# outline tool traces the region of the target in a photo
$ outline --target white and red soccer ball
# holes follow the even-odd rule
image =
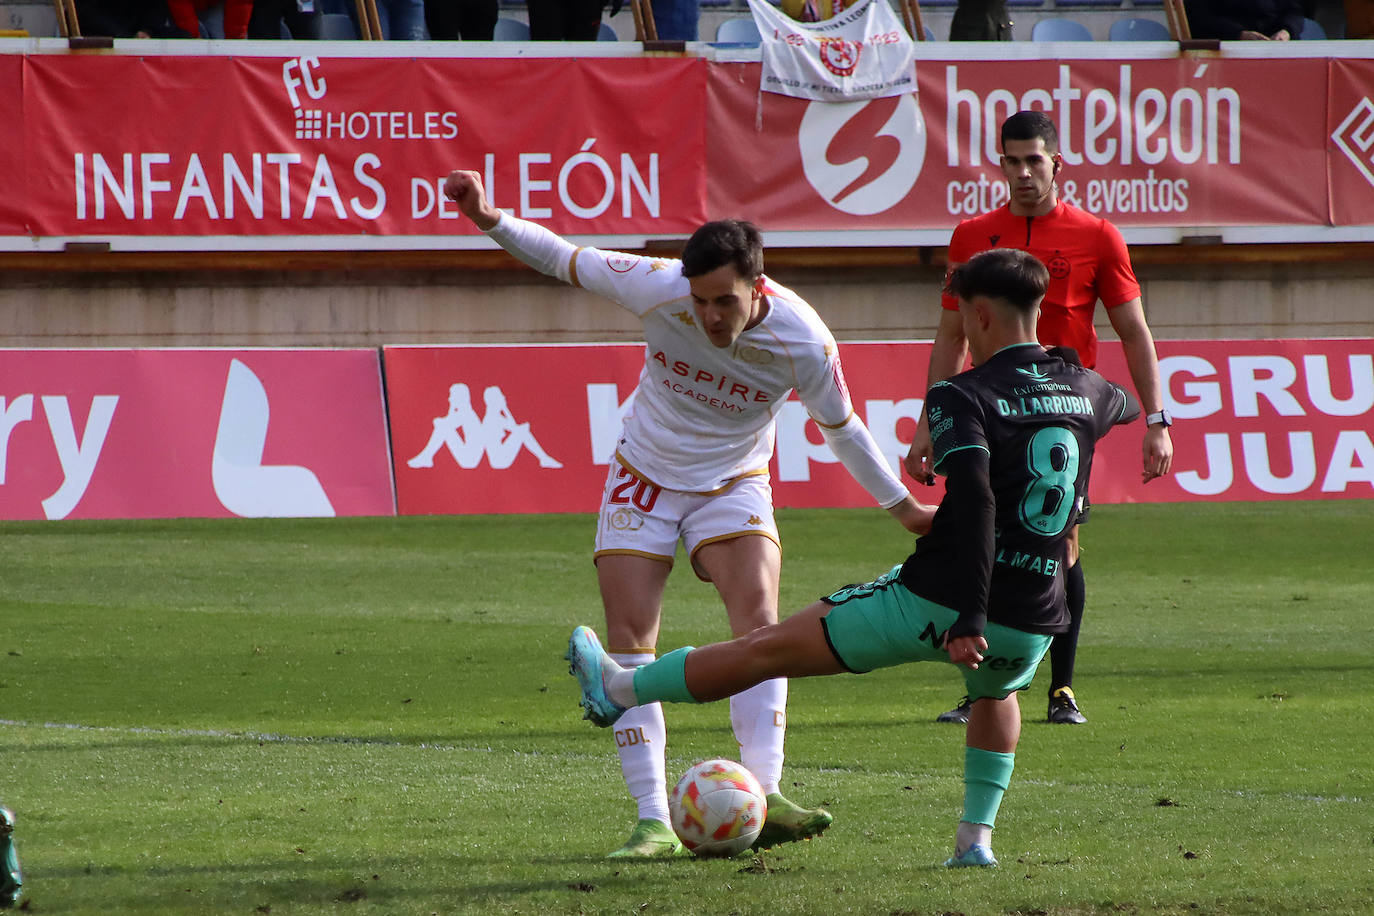
[[[728,857],[736,855],[751,847],[763,827],[767,811],[766,797],[758,781],[750,771],[737,762],[721,759],[711,759],[692,765],[677,783],[668,800],[672,827],[682,844],[698,857]]]

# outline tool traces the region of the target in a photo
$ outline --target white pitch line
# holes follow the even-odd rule
[[[128,735],[147,735],[169,737],[195,737],[240,740],[263,743],[300,744],[346,744],[448,751],[493,751],[490,746],[470,747],[419,742],[415,743],[383,738],[351,736],[307,736],[214,729],[169,729],[141,726],[100,726],[76,723],[36,722],[0,719],[0,726],[7,726]]]

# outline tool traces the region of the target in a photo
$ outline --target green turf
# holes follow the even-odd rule
[[[785,792],[834,811],[836,824],[821,840],[734,861],[606,862],[634,821],[608,734],[578,720],[575,686],[559,656],[574,623],[600,624],[587,516],[0,524],[0,800],[15,809],[32,913],[580,913],[787,914],[1374,913],[1374,719],[1374,573],[1370,573],[1374,503],[1350,502],[1096,507],[1084,537],[1090,603],[1076,682],[1089,726],[1044,725],[1044,671],[1023,699],[1027,726],[995,840],[1001,869],[944,871],[959,806],[962,729],[931,721],[962,693],[954,671],[930,665],[793,683]],[[910,542],[878,511],[784,511],[784,609],[795,609],[835,586],[871,577],[903,557]],[[715,594],[679,565],[671,580],[661,649],[726,635]],[[669,708],[670,770],[735,750],[724,706]]]

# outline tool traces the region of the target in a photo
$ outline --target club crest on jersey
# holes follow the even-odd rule
[[[638,256],[616,253],[607,256],[605,262],[610,269],[618,273],[628,273],[643,260]]]
[[[774,360],[774,355],[772,352],[762,348],[751,346],[745,346],[738,349],[738,357],[745,362],[757,365],[762,365],[771,364]]]
[[[1043,383],[1047,383],[1051,381],[1050,377],[1039,370],[1037,364],[1032,364],[1029,369],[1020,367],[1016,367],[1016,371],[1028,377],[1033,381]]]
[[[1069,276],[1071,268],[1069,260],[1060,254],[1056,254],[1045,262],[1047,268],[1051,276],[1056,279],[1063,279]]]

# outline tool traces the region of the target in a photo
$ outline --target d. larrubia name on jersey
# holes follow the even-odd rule
[[[1139,417],[1139,407],[1125,390],[1064,357],[1070,354],[1029,343],[1004,348],[979,366],[930,387],[927,403],[937,473],[947,477],[947,489],[929,535],[920,539],[902,569],[902,581],[914,592],[960,613],[950,635],[980,635],[989,621],[1033,633],[1062,633],[1069,622],[1061,570],[1066,560],[1066,538],[1081,508],[1096,442],[1114,426]]]
[[[488,234],[513,254],[537,270],[613,300],[641,318],[646,345],[644,365],[617,449],[617,459],[638,478],[674,491],[711,493],[744,476],[765,474],[774,449],[776,415],[794,389],[838,457],[881,507],[890,508],[910,495],[853,411],[834,338],[810,305],[793,292],[764,276],[762,290],[768,305],[765,316],[724,349],[713,346],[697,323],[690,287],[679,260],[576,247],[539,225],[504,214]]]

